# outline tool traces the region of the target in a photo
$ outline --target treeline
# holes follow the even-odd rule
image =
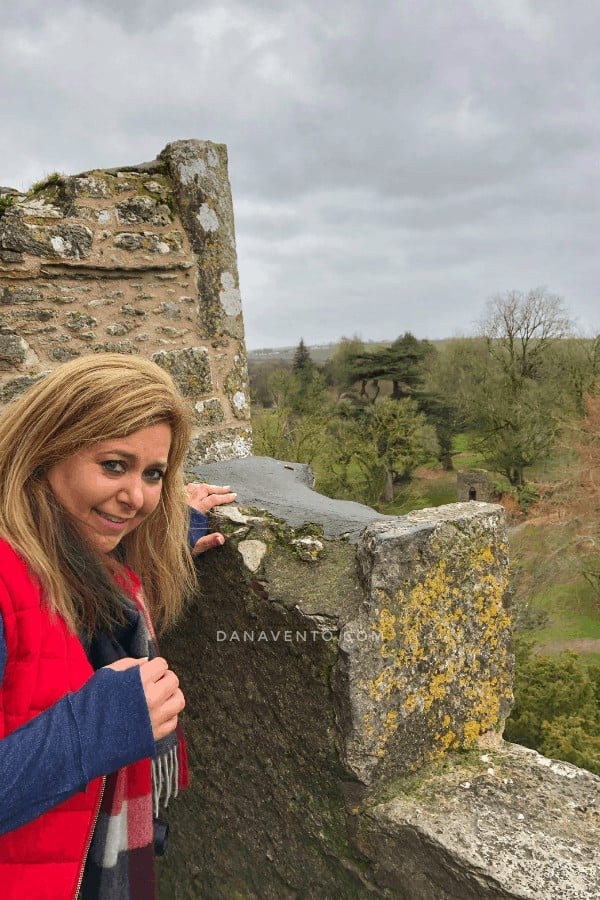
[[[525,293],[511,292],[490,300],[475,337],[449,340],[438,347],[407,332],[381,347],[365,346],[359,338],[342,338],[325,365],[315,365],[302,339],[290,366],[278,360],[262,362],[251,370],[251,389],[256,408],[254,416],[255,453],[308,463],[314,468],[318,490],[334,497],[357,500],[389,512],[396,490],[409,481],[416,467],[433,459],[446,469],[452,468],[455,437],[468,433],[471,446],[489,470],[503,477],[523,505],[529,498],[528,472],[551,457],[563,433],[585,415],[585,397],[594,390],[600,374],[600,339],[577,337],[561,300],[542,288]]]

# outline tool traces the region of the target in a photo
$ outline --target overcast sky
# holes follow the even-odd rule
[[[356,334],[365,339],[392,339],[407,330],[431,339],[470,333],[491,295],[542,286],[559,295],[585,334],[600,331],[599,149],[600,145],[600,4],[591,0],[244,0],[234,1],[173,0],[2,0],[0,7],[0,184],[23,189],[52,171],[73,172],[152,160],[169,141],[191,137],[227,143],[234,203],[240,276],[248,348],[328,342]]]

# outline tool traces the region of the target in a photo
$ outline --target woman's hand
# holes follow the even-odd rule
[[[227,504],[235,501],[237,494],[231,491],[229,486],[210,485],[203,483],[191,483],[186,486],[188,504],[205,515],[216,506]],[[219,532],[212,532],[198,539],[192,550],[192,555],[197,555],[210,549],[224,544],[226,538]]]
[[[159,740],[174,731],[177,725],[178,716],[185,707],[185,698],[179,686],[179,680],[175,673],[169,669],[168,664],[164,658],[157,657],[150,661],[146,658],[142,659],[124,658],[105,667],[119,672],[137,665],[140,667],[141,680],[148,708],[154,739]]]

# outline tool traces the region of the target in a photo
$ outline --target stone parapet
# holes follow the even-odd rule
[[[408,898],[412,900],[514,898],[583,900],[598,877],[598,777],[502,742],[502,723],[510,707],[512,664],[509,641],[506,531],[501,508],[481,503],[456,504],[384,520],[367,507],[330,500],[314,493],[306,466],[253,457],[204,466],[196,473],[210,482],[234,484],[241,506],[221,509],[214,523],[229,534],[227,544],[199,560],[199,586],[185,623],[164,641],[161,649],[180,676],[187,700],[186,723],[193,776],[193,789],[168,812],[174,834],[169,853],[161,865],[161,897],[270,898]]]
[[[6,189],[0,190],[0,402],[6,402],[55,365],[81,355],[105,351],[146,355],[170,370],[192,409],[195,429],[189,464],[248,455],[251,451],[249,394],[226,147],[206,141],[189,140],[170,143],[153,162],[73,175],[53,175],[24,194]]]

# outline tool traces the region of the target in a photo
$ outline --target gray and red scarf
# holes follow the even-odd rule
[[[170,799],[178,794],[179,789],[187,786],[189,778],[185,740],[179,725],[177,730],[156,742],[156,751],[152,760],[144,759],[107,776],[99,811],[88,854],[80,897],[92,900],[152,900],[156,895],[154,864],[155,821],[161,807],[167,807]],[[116,579],[131,602],[125,609],[126,622],[109,634],[97,634],[88,645],[88,656],[95,670],[124,657],[152,659],[158,655],[156,639],[148,611],[144,602],[140,582],[129,569]]]

